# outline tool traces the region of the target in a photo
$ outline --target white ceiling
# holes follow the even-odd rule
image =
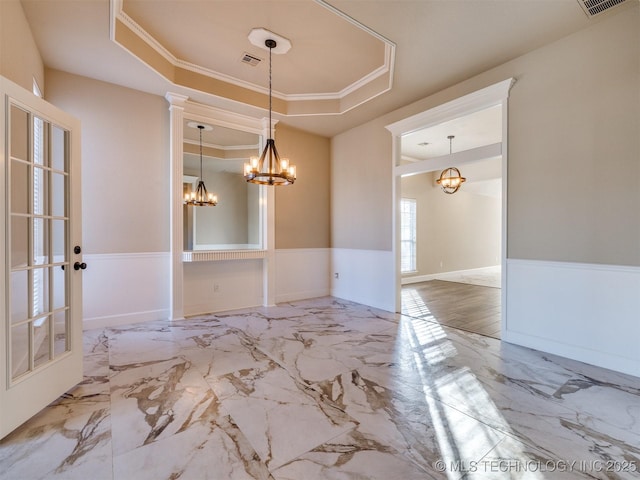
[[[274,92],[281,89],[284,94],[321,94],[338,90],[356,81],[379,64],[384,39],[394,46],[392,88],[341,114],[274,117],[294,127],[327,136],[334,135],[417,100],[587,26],[600,19],[587,17],[576,0],[330,0],[331,5],[312,0],[168,0],[160,1],[124,0],[124,10],[151,35],[174,55],[232,79],[266,87],[268,79],[265,61],[258,68],[240,64],[238,59],[245,51],[268,59],[268,52],[252,46],[246,37],[252,28],[263,27],[289,39],[293,46],[289,53],[274,57]],[[264,109],[173,84],[110,39],[110,0],[21,0],[46,66],[160,95],[170,91],[187,95],[196,101],[258,117],[266,116]]]
[[[433,158],[482,146],[502,142],[502,106],[498,105],[468,115],[405,135],[401,138],[402,146],[402,161],[418,161]],[[453,139],[449,140],[448,136],[453,136]]]

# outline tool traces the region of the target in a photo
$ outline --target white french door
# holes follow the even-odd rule
[[[80,166],[80,130],[79,121],[6,79],[0,76],[2,111],[0,122],[0,183],[3,187],[0,202],[0,214],[2,218],[2,252],[4,269],[0,281],[0,296],[3,309],[0,330],[0,438],[4,437],[47,405],[82,380],[82,270],[86,267],[81,257]]]

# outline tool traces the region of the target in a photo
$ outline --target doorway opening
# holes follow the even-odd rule
[[[395,232],[394,251],[396,278],[396,312],[427,319],[451,327],[499,338],[506,323],[506,315],[502,306],[506,293],[506,276],[502,270],[506,256],[506,189],[507,97],[514,79],[509,79],[386,127],[394,133],[394,221]],[[441,172],[450,167],[459,168],[466,180],[456,193],[446,194],[437,181]]]

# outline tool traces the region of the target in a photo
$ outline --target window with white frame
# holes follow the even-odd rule
[[[417,270],[416,261],[417,252],[416,233],[417,229],[416,224],[416,199],[402,198],[401,201],[401,273],[415,272]]]

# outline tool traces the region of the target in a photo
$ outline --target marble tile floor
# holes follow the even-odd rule
[[[508,344],[495,339],[443,326],[432,320],[389,313],[328,297],[284,304],[209,315],[178,322],[159,321],[85,332],[85,381],[0,442],[0,479],[22,480],[51,479],[145,479],[394,480],[463,479],[640,479],[640,379]]]

